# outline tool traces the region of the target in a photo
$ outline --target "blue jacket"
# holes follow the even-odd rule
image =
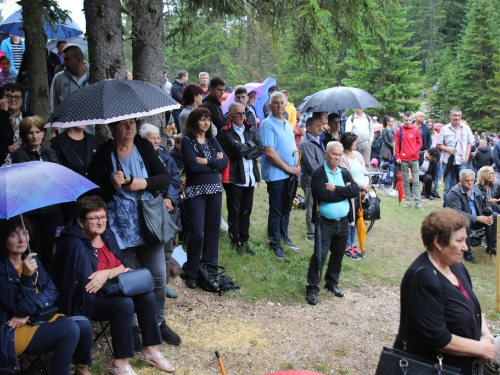
[[[59,297],[57,301],[57,305],[62,313],[69,315],[83,315],[90,319],[92,316],[95,294],[86,292],[85,287],[89,282],[88,278],[92,273],[96,271],[98,262],[97,251],[92,245],[91,240],[83,232],[74,218],[69,224],[62,229],[59,242],[54,260],[54,267],[53,280],[59,291]],[[106,229],[104,233],[101,235],[109,250],[123,263],[124,261],[115,237],[111,230]]]
[[[36,278],[36,273],[30,277],[21,275],[20,277],[11,262],[6,258],[0,258],[0,322],[1,326],[0,331],[0,372],[17,370],[18,366],[15,345],[15,330],[8,327],[7,322],[14,314],[22,317],[29,316],[38,313],[45,308],[53,305],[57,298],[58,292],[45,270],[40,262],[38,262],[38,274],[37,287],[40,293],[37,293],[33,283]],[[24,259],[26,254],[21,257]]]
[[[432,136],[430,132],[430,130],[426,124],[425,120],[419,128],[422,137],[422,141],[423,143],[421,148],[420,151],[429,150],[432,146]]]
[[[3,40],[0,46],[0,50],[6,54],[6,55],[9,59],[11,63],[11,67],[10,71],[15,73],[17,74],[18,72],[15,67],[14,64],[14,59],[12,49],[12,45],[11,40],[12,39],[8,38],[4,40]],[[24,40],[21,39],[22,49],[24,54],[25,49],[25,45]]]
[[[175,208],[180,200],[180,188],[181,180],[179,170],[173,158],[166,151],[159,147],[157,150],[158,155],[167,169],[170,174],[171,179],[169,185],[167,189],[163,189],[163,198],[170,198]]]

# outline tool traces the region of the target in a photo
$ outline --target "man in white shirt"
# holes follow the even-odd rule
[[[358,136],[357,143],[357,149],[362,155],[365,161],[366,168],[370,167],[371,144],[372,144],[374,138],[373,127],[373,123],[370,117],[364,113],[362,109],[355,109],[355,113],[347,118],[345,129],[346,133],[352,132]]]

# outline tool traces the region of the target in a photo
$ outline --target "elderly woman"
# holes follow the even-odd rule
[[[154,291],[157,303],[156,310],[162,336],[167,343],[180,344],[180,337],[165,324],[166,278],[163,245],[146,247],[144,238],[141,231],[137,201],[141,193],[141,199],[146,200],[154,198],[152,193],[166,189],[170,182],[170,176],[151,143],[138,135],[135,119],[128,119],[109,125],[114,138],[102,143],[92,158],[88,178],[99,186],[95,191],[108,205],[109,227],[115,235],[127,267],[135,269],[136,259],[141,266],[150,270],[153,276],[155,286]]]
[[[182,154],[185,165],[186,181],[186,196],[185,207],[191,222],[187,252],[187,260],[183,267],[186,285],[194,290],[197,286],[198,271],[201,263],[218,264],[219,237],[223,187],[221,182],[220,171],[227,167],[228,161],[212,131],[210,111],[204,108],[197,108],[190,113],[185,125],[186,135],[182,138],[181,147]]]
[[[60,293],[58,302],[62,312],[69,315],[83,315],[94,321],[110,321],[114,359],[111,373],[116,375],[121,374],[131,375],[135,374],[128,362],[128,358],[135,357],[133,335],[131,327],[134,311],[137,316],[144,346],[139,358],[140,361],[166,372],[174,372],[174,368],[155,347],[163,343],[155,311],[156,299],[152,291],[132,296],[106,296],[99,293],[106,281],[131,270],[124,266],[124,260],[114,235],[106,226],[108,217],[104,201],[96,196],[89,196],[80,199],[77,205],[76,218],[63,228],[57,251],[54,281]]]
[[[181,129],[181,133],[183,136],[186,134],[184,126],[190,113],[195,109],[201,106],[202,103],[204,90],[198,85],[194,84],[189,84],[183,89],[182,96],[182,105],[183,109],[179,116],[179,121]]]
[[[356,151],[357,145],[357,140],[358,136],[352,133],[344,133],[341,137],[341,142],[344,148],[344,151],[339,166],[345,168],[350,172],[354,180],[359,186],[361,194],[365,195],[370,190],[370,184],[368,172],[366,169],[362,154]],[[355,242],[357,230],[357,211],[359,207],[359,197],[351,199],[352,209],[354,213],[354,221],[349,223],[349,234],[346,246],[345,254],[349,259],[357,260],[364,255],[359,248],[355,246]]]
[[[380,156],[381,160],[387,162],[392,163],[394,152],[394,133],[393,129],[394,123],[394,118],[391,116],[384,116],[383,123],[383,128],[381,136],[381,143]]]
[[[24,218],[24,226],[20,216],[0,221],[0,323],[2,327],[0,331],[0,372],[4,372],[18,370],[17,356],[24,354],[38,355],[52,351],[53,355],[50,370],[50,374],[56,375],[69,374],[72,356],[77,364],[77,375],[89,375],[88,365],[92,364],[92,357],[91,353],[93,332],[91,322],[87,320],[69,320],[63,319],[61,314],[55,314],[49,319],[49,323],[36,324],[38,314],[44,309],[51,308],[58,296],[58,292],[39,260],[35,259],[37,254],[27,251],[31,228],[29,221]]]
[[[22,140],[23,144],[12,153],[12,163],[20,163],[32,161],[39,161],[56,163],[61,164],[54,150],[41,146],[45,135],[44,122],[39,116],[31,116],[23,119],[19,125],[19,133]],[[55,242],[55,235],[57,227],[59,223],[59,205],[53,205],[34,210],[24,214],[32,221],[34,229],[34,235],[31,243],[31,247],[34,252],[38,253],[41,260],[49,273],[52,269],[53,250]]]
[[[500,185],[495,182],[495,172],[493,168],[489,166],[486,166],[481,168],[478,172],[476,185],[482,193],[484,198],[490,205],[492,210],[497,213],[500,213],[500,208],[499,204],[500,200]]]
[[[410,265],[403,278],[401,286],[401,305],[400,326],[394,347],[401,349],[406,345],[409,351],[436,364],[438,355],[443,356],[443,364],[460,368],[463,375],[481,374],[481,363],[495,361],[498,348],[494,345],[485,319],[473,290],[470,275],[461,261],[468,248],[466,243],[469,220],[453,208],[436,209],[423,220],[421,227],[421,237],[426,250]]]
[[[2,87],[3,91],[3,96],[0,100],[0,165],[7,165],[12,163],[11,154],[23,143],[19,135],[19,125],[21,120],[29,115],[28,113],[20,111],[24,100],[22,100],[24,91],[22,85],[15,83],[7,83]]]
[[[155,126],[151,124],[143,124],[139,131],[140,135],[151,142],[158,155],[169,172],[171,177],[171,181],[167,189],[163,189],[162,193],[166,207],[169,212],[173,212],[180,200],[181,188],[181,181],[179,171],[173,158],[162,148],[160,146],[161,139],[159,129]],[[166,282],[168,285],[170,270],[170,261],[173,250],[173,239],[164,245],[164,249],[166,266]],[[169,298],[177,298],[177,293],[166,286],[166,296]]]

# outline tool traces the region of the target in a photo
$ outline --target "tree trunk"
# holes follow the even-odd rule
[[[131,31],[132,45],[133,79],[148,82],[160,88],[162,83],[164,64],[164,52],[165,36],[163,22],[163,0],[130,0],[128,7],[132,22],[132,33]],[[154,116],[148,116],[142,120],[149,122],[161,128],[165,122],[165,114],[161,114]]]
[[[89,80],[91,84],[108,78],[119,79],[125,79],[125,71],[123,47],[123,33],[121,12],[122,8],[120,0],[84,0],[84,8],[86,20],[86,35],[88,42],[89,64],[90,62]],[[96,125],[96,136],[102,141],[109,139],[111,136],[108,126],[100,125]]]
[[[39,116],[46,121],[50,115],[49,91],[47,75],[45,39],[44,38],[45,33],[42,15],[43,9],[41,2],[30,0],[21,0],[22,11],[25,35],[25,57],[27,60],[27,66],[29,79],[28,82],[28,88],[30,95],[30,112]],[[49,140],[51,132],[46,132],[46,140]]]

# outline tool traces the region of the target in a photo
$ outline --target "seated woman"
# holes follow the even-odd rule
[[[421,237],[426,250],[410,265],[403,278],[401,286],[401,305],[400,326],[394,347],[400,349],[405,346],[412,353],[435,363],[439,355],[443,357],[443,364],[460,368],[463,375],[481,374],[481,364],[487,361],[491,362],[496,359],[498,348],[494,344],[478,301],[474,293],[469,273],[461,261],[468,248],[466,242],[469,220],[453,208],[436,209],[423,220],[421,227]]]
[[[499,204],[500,200],[500,185],[495,182],[495,172],[493,168],[489,166],[483,166],[478,172],[476,185],[482,193],[484,198],[490,205],[492,210],[497,213],[500,213],[500,208]]]
[[[130,270],[123,265],[123,258],[114,235],[106,226],[107,218],[106,204],[97,196],[83,197],[78,201],[76,210],[77,218],[72,220],[62,231],[56,255],[54,282],[60,291],[58,303],[62,312],[69,315],[83,315],[92,320],[99,321],[110,321],[114,358],[111,374],[135,375],[127,360],[135,356],[132,326],[133,316],[136,312],[141,333],[144,346],[138,360],[165,372],[172,372],[176,369],[158,350],[156,346],[163,343],[156,315],[156,300],[153,292],[143,293],[132,297],[124,296],[105,296],[98,293],[107,280]]]
[[[434,195],[432,191],[433,183],[436,177],[437,171],[437,159],[439,152],[434,146],[427,151],[419,151],[419,180],[423,183],[424,191],[423,196],[430,200],[434,200]]]
[[[8,220],[0,220],[0,322],[1,326],[0,333],[0,372],[13,371],[18,369],[17,355],[25,354],[38,355],[52,351],[53,355],[50,370],[51,375],[69,374],[72,356],[77,364],[77,375],[89,375],[88,365],[92,364],[92,354],[93,334],[91,322],[85,319],[76,321],[63,319],[61,314],[56,314],[46,323],[38,325],[30,325],[30,317],[36,321],[35,316],[43,310],[52,306],[58,295],[57,290],[39,260],[36,259],[36,253],[27,252],[29,235],[32,231],[30,223],[24,218],[25,232],[20,215]]]

